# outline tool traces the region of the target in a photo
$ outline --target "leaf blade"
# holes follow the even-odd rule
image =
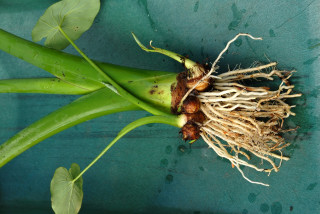
[[[80,173],[80,168],[78,164],[72,163],[69,171],[63,167],[59,167],[55,172],[52,180],[50,184],[51,200],[52,204],[52,208],[56,214],[74,214],[78,213],[81,207],[83,196],[83,189],[82,191],[83,183],[83,179],[81,175],[75,182],[74,180]]]
[[[32,41],[37,42],[46,37],[45,46],[61,50],[62,49],[66,48],[69,44],[68,40],[63,36],[59,30],[59,28],[66,32],[71,39],[73,41],[77,40],[82,34],[90,28],[95,18],[99,11],[100,7],[100,0],[80,0],[76,1],[72,0],[63,0],[50,6],[40,18],[36,24],[32,31]]]

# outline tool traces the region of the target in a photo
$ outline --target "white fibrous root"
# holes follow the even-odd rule
[[[284,119],[291,115],[295,115],[291,110],[294,106],[288,104],[284,101],[289,98],[299,97],[302,94],[291,94],[294,86],[289,83],[289,79],[294,71],[281,71],[276,68],[276,63],[274,62],[264,65],[255,65],[246,69],[238,69],[215,76],[214,82],[210,91],[206,92],[200,92],[198,96],[201,103],[200,109],[206,115],[206,121],[200,125],[200,135],[204,140],[220,157],[228,159],[240,172],[245,179],[253,183],[269,186],[263,183],[252,181],[246,177],[240,167],[241,165],[249,167],[259,171],[270,172],[279,170],[282,160],[289,160],[289,158],[282,155],[281,149],[289,145],[281,136],[281,133],[292,130],[284,130],[283,125]],[[255,86],[246,86],[245,83],[251,80],[250,85],[255,81],[264,79],[269,80],[274,80],[274,77],[279,77],[281,81],[280,85],[274,90],[267,87]],[[253,155],[270,164],[270,168],[261,168],[249,162]],[[231,43],[230,41],[226,47],[215,62],[211,70],[201,81],[211,76],[218,61]],[[253,37],[244,33],[240,35]]]

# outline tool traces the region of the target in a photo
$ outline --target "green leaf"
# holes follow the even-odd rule
[[[116,94],[108,88],[104,88],[81,97],[69,104],[53,112],[30,125],[2,144],[0,146],[0,168],[8,162],[23,152],[45,139],[70,127],[94,118],[105,115],[124,111],[137,110],[139,108]]]
[[[82,192],[83,180],[80,176],[76,181],[72,181],[80,174],[80,169],[79,164],[73,163],[68,171],[65,167],[60,167],[55,171],[50,187],[51,194],[52,208],[56,214],[77,214],[80,210],[83,197],[83,190]]]
[[[89,84],[85,85],[85,84],[78,85],[64,81],[60,79],[56,78],[30,78],[26,79],[3,79],[5,80],[0,79],[0,93],[34,93],[57,94],[66,94],[70,95],[87,94],[91,92],[99,89],[99,88]]]
[[[32,33],[32,37],[33,41],[37,42],[46,37],[45,46],[61,50],[62,49],[66,48],[69,44],[68,40],[62,35],[59,29],[61,29],[69,36],[72,41],[74,41],[80,37],[85,31],[89,29],[93,22],[100,8],[100,0],[63,0],[50,6],[40,18],[33,29]]]

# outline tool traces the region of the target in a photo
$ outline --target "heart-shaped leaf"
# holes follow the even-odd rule
[[[73,181],[80,173],[80,169],[79,164],[73,163],[68,171],[65,167],[60,167],[55,171],[50,187],[51,194],[52,208],[56,214],[77,214],[80,210],[83,197],[83,193],[82,189],[83,181],[82,177],[81,177],[75,181]]]
[[[69,44],[68,40],[62,35],[59,29],[61,28],[69,37],[73,41],[79,38],[85,31],[89,29],[93,22],[100,8],[100,0],[63,0],[50,6],[40,18],[33,29],[32,34],[32,38],[35,43],[46,37],[45,46],[46,46],[60,50],[66,48]]]

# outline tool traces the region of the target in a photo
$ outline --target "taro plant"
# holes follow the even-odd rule
[[[276,63],[256,64],[246,69],[238,69],[215,75],[218,68],[217,64],[232,43],[240,36],[246,36],[256,40],[262,40],[247,34],[239,34],[228,42],[211,66],[199,64],[183,56],[170,51],[154,47],[150,44],[150,48],[145,47],[133,33],[134,41],[145,51],[161,53],[176,60],[185,66],[185,71],[178,74],[160,71],[154,72],[93,61],[78,48],[74,42],[84,32],[89,29],[100,8],[99,0],[63,0],[50,6],[40,18],[32,31],[33,43],[0,29],[0,49],[12,55],[20,58],[53,74],[55,78],[16,79],[0,80],[0,93],[35,93],[82,95],[79,99],[55,111],[24,129],[4,143],[0,145],[0,168],[23,152],[45,139],[72,126],[97,117],[122,111],[139,110],[149,111],[153,116],[141,118],[125,126],[101,153],[82,171],[74,162],[69,170],[63,167],[56,169],[50,186],[52,206],[55,213],[79,213],[83,196],[82,188],[83,182],[82,175],[120,139],[127,133],[140,126],[151,123],[162,123],[181,128],[183,139],[192,143],[201,137],[219,156],[228,159],[240,172],[244,178],[250,182],[268,186],[263,183],[252,181],[244,175],[240,167],[242,165],[264,172],[278,171],[282,160],[290,160],[280,151],[289,144],[281,137],[281,132],[288,131],[283,129],[283,120],[293,114],[291,107],[284,99],[302,96],[292,93],[294,86],[288,81],[294,71],[281,71],[276,68]],[[281,81],[279,87],[274,89],[263,86],[247,86],[247,80],[265,79],[272,81],[277,76]],[[249,161],[253,155],[270,163],[270,168],[260,168]],[[70,44],[77,50],[82,57],[74,56],[60,51]],[[45,38],[45,47],[34,43]]]

